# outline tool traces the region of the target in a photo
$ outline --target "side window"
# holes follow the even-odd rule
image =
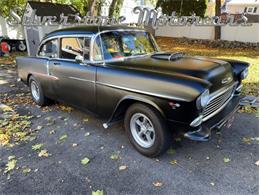
[[[90,37],[82,38],[84,37],[70,37],[66,38],[62,38],[61,41],[61,58],[68,59],[73,59],[73,60],[77,57],[75,56],[80,56],[84,57],[85,60],[89,60],[89,55],[90,49],[89,51],[90,45]]]
[[[100,38],[100,36],[98,36],[95,41],[93,49],[93,60],[95,61],[99,61],[103,60],[101,49]]]
[[[56,58],[58,57],[58,41],[57,39],[53,39],[53,40],[48,41],[44,44],[41,47],[38,55],[43,57]]]

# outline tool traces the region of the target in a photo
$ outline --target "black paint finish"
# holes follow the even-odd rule
[[[16,59],[18,67],[18,74],[22,81],[27,82],[30,75],[32,75],[40,81],[46,95],[51,98],[66,102],[79,108],[93,112],[110,122],[122,119],[124,113],[128,106],[137,101],[146,103],[154,107],[161,113],[164,118],[177,126],[187,127],[193,120],[201,114],[202,110],[198,109],[196,105],[197,98],[208,88],[211,94],[236,82],[241,83],[240,76],[241,72],[247,68],[249,63],[231,60],[223,60],[200,57],[195,57],[183,56],[179,58],[167,60],[155,58],[150,55],[139,56],[98,63],[90,61],[80,64],[73,60],[56,59],[35,57],[20,57]],[[49,39],[52,37],[82,35],[95,35],[101,31],[120,30],[133,30],[132,28],[124,27],[103,27],[99,29],[97,26],[64,29],[51,33],[44,38]],[[222,80],[227,77],[233,78],[232,83],[223,84]],[[168,103],[178,104],[181,106],[173,108]]]

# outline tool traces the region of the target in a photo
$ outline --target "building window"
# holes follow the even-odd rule
[[[257,9],[257,7],[245,7],[244,12],[247,13],[256,13]]]

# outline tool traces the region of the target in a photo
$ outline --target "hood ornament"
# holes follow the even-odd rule
[[[228,84],[229,83],[233,80],[231,76],[229,76],[221,80],[221,83],[224,84]]]

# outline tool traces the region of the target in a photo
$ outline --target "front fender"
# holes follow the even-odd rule
[[[132,95],[128,95],[124,97],[117,103],[117,104],[115,108],[112,113],[112,114],[107,122],[102,125],[106,128],[113,124],[114,123],[121,120],[123,118],[124,114],[129,106],[137,102],[146,104],[151,106],[157,110],[161,115],[162,117],[166,119],[165,113],[163,111],[155,102],[146,98],[144,98]]]
[[[243,61],[228,59],[220,59],[229,63],[230,63],[233,69],[234,76],[236,77],[236,80],[239,80],[239,77],[241,73],[242,72],[251,65],[250,64],[250,63]]]

